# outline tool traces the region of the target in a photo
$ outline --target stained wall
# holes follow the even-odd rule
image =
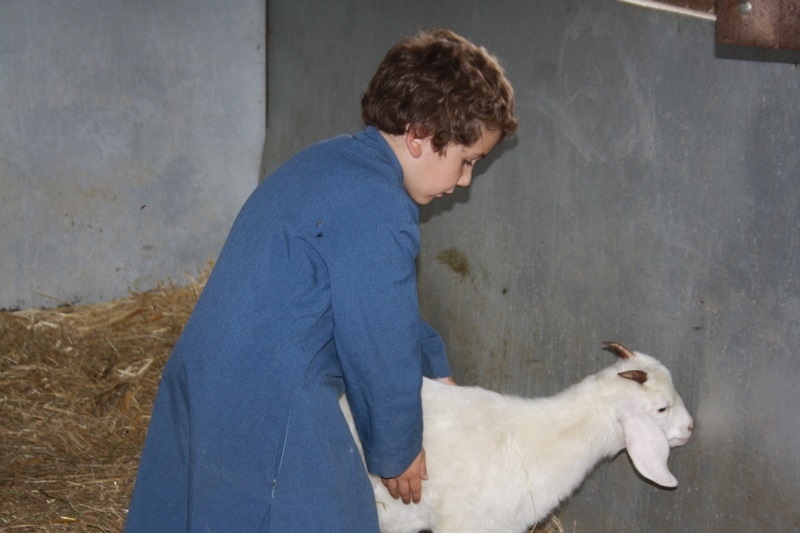
[[[91,303],[126,295],[129,290],[146,290],[170,277],[179,283],[216,257],[237,210],[258,181],[265,129],[265,4],[262,0],[149,2],[116,0],[105,1],[35,2],[8,0],[0,4],[0,309],[50,307],[66,303]]]

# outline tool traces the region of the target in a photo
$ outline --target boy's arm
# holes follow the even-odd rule
[[[451,370],[447,357],[444,343],[438,332],[422,319],[420,319],[420,332],[423,360],[423,376],[433,379],[442,380],[451,376]]]
[[[410,225],[399,230],[372,222],[359,225],[358,232],[349,232],[355,236],[329,264],[334,324],[334,340],[343,372],[347,396],[363,448],[368,469],[371,473],[387,478],[401,477],[422,451],[422,409],[420,393],[423,371],[422,334],[419,314],[414,260],[418,249],[418,234],[416,225]]]
[[[408,504],[412,502],[417,503],[421,502],[422,485],[422,481],[428,479],[426,467],[424,448],[408,468],[399,476],[392,478],[382,478],[382,482],[386,487],[393,498],[401,498],[404,503]]]

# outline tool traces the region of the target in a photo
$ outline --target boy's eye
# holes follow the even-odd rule
[[[465,165],[463,166],[468,166],[470,167],[474,165],[474,161],[468,160],[464,160],[463,164]]]

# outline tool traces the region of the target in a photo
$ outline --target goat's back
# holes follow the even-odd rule
[[[436,532],[451,532],[520,531],[533,523],[521,517],[544,517],[557,502],[541,502],[541,511],[537,512],[528,482],[533,472],[522,472],[527,467],[519,450],[520,419],[514,413],[537,409],[536,403],[547,403],[547,398],[534,401],[500,394],[480,388],[445,385],[425,379],[422,390],[424,421],[424,444],[429,479],[423,483],[423,495],[421,504],[406,505],[391,498],[378,478],[372,477],[383,533],[410,533],[429,528]]]

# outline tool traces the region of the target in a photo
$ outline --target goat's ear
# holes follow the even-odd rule
[[[641,370],[631,370],[629,371],[619,372],[618,375],[623,378],[632,380],[640,384],[643,384],[647,381],[648,377],[646,372]]]
[[[634,465],[640,474],[661,486],[668,487],[677,487],[678,481],[668,469],[667,462],[670,450],[668,439],[665,433],[639,406],[626,408],[620,414],[620,419],[623,429],[628,453]]]

